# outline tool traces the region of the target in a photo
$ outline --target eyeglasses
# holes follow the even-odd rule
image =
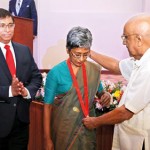
[[[74,53],[71,51],[72,56],[77,59],[81,59],[79,58],[83,57],[83,59],[87,59],[88,55],[89,57],[89,52],[84,54],[78,54]]]
[[[129,36],[138,35],[136,34],[131,34],[127,35],[122,35],[121,37],[123,41],[128,39]]]
[[[4,30],[8,28],[9,29],[14,29],[15,25],[14,23],[10,23],[7,25],[3,23],[1,24],[0,25],[0,29]]]

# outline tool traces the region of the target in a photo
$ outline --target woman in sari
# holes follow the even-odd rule
[[[96,150],[96,130],[88,130],[82,123],[82,118],[90,116],[95,116],[95,110],[93,106],[93,102],[96,92],[100,100],[100,104],[104,107],[109,106],[110,100],[110,95],[106,92],[104,92],[102,85],[100,81],[100,66],[86,60],[89,55],[92,42],[92,35],[90,31],[86,28],[78,27],[73,27],[69,32],[67,36],[67,40],[66,47],[69,58],[55,66],[51,69],[47,76],[45,88],[44,105],[44,145],[46,150]]]

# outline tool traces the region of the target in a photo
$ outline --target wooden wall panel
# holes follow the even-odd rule
[[[104,125],[106,126],[102,126],[97,129],[97,150],[111,150],[112,144],[113,135],[114,127],[113,125]]]
[[[15,29],[13,39],[14,42],[17,42],[27,46],[30,48],[32,55],[33,53],[33,21],[30,19],[18,17],[14,17],[15,21]]]
[[[44,140],[43,142],[43,103],[38,102],[34,101],[31,103],[30,110],[30,128],[29,141],[28,150],[41,150],[45,149],[43,147]]]

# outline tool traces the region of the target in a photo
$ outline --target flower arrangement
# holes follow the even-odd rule
[[[38,91],[37,92],[35,98],[35,100],[39,101],[43,101],[44,99],[44,88],[46,80],[47,74],[48,73],[44,72],[42,74],[41,72],[42,78],[42,84]]]
[[[123,93],[124,93],[126,86],[121,82],[123,81],[119,81],[115,83],[116,82],[112,82],[108,80],[102,80],[102,84],[105,91],[110,93],[111,94],[111,98],[110,107],[108,108],[102,108],[102,107],[98,102],[96,97],[95,99],[95,103],[94,101],[96,112],[97,115],[101,115],[114,109],[117,107],[121,98]]]

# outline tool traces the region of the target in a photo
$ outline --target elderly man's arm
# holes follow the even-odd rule
[[[108,56],[104,55],[101,54],[91,50],[90,53],[90,58],[99,64],[106,69],[107,69],[112,72],[116,74],[121,74],[119,67],[119,60],[116,59]]]
[[[93,129],[98,127],[102,125],[110,125],[120,123],[126,120],[128,120],[135,114],[124,107],[126,106],[122,105],[122,106],[115,109],[114,110],[103,115],[98,117],[87,117],[82,120],[84,121],[82,121],[85,126],[89,129]]]

